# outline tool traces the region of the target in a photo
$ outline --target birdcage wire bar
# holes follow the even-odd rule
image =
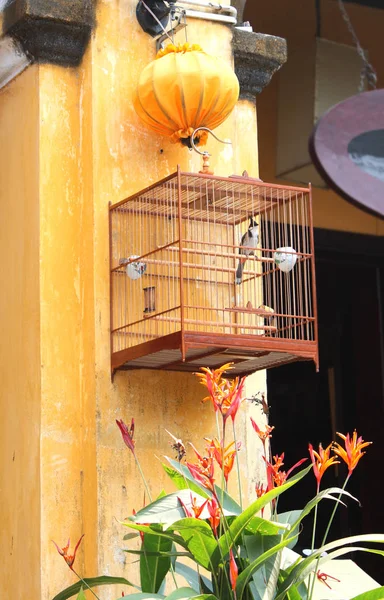
[[[290,187],[264,183],[259,180],[235,176],[227,178],[203,174],[184,173],[179,171],[125,200],[110,206],[111,320],[111,342],[112,370],[119,368],[150,368],[184,370],[196,370],[200,365],[215,366],[230,361],[234,362],[233,374],[249,372],[298,360],[313,360],[318,367],[317,320],[315,285],[313,227],[310,187]],[[235,283],[239,252],[248,250],[240,245],[240,240],[247,228],[250,217],[258,224],[259,241],[253,255],[247,256],[240,285]],[[282,254],[286,264],[294,264],[287,272],[278,260]]]

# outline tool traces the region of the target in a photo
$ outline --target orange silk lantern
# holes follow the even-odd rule
[[[222,123],[229,115],[237,102],[239,94],[239,82],[231,67],[221,59],[205,53],[200,46],[187,44],[176,46],[170,43],[165,49],[158,52],[156,59],[146,66],[140,76],[134,101],[134,107],[138,115],[150,129],[166,137],[170,137],[172,142],[191,146],[191,136],[194,130],[202,126],[213,129]],[[207,131],[196,133],[194,140],[195,145],[206,144]]]

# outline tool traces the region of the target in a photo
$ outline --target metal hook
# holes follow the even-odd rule
[[[198,150],[194,142],[195,133],[202,130],[206,131],[212,135],[215,139],[221,143],[228,144],[232,144],[232,142],[230,141],[226,141],[222,140],[215,135],[209,128],[203,126],[195,129],[191,135],[190,138],[192,148],[199,154],[203,156],[212,156],[206,151],[202,151]]]

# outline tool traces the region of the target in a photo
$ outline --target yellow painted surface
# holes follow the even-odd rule
[[[82,533],[86,533],[76,564],[80,571],[96,571],[97,536],[96,449],[96,417],[94,345],[93,212],[92,183],[92,132],[90,75],[86,57],[83,68],[76,70],[64,69],[47,65],[40,68],[40,214],[41,240],[40,246],[41,316],[41,407],[41,456],[42,470],[41,491],[42,513],[41,536],[43,598],[50,598],[60,587],[73,580],[50,540],[53,539],[62,546],[70,535],[73,546]]]
[[[1,299],[5,343],[1,350],[2,387],[1,414],[6,431],[0,436],[2,471],[10,483],[0,489],[0,499],[7,507],[1,542],[6,554],[4,595],[47,600],[75,579],[51,542],[52,538],[62,547],[71,536],[71,549],[82,533],[86,533],[75,564],[82,575],[117,574],[138,581],[137,569],[122,550],[124,530],[118,522],[144,503],[144,490],[128,449],[124,445],[114,420],[135,418],[137,451],[154,497],[163,487],[172,490],[157,458],[170,453],[168,430],[203,450],[203,436],[216,434],[212,407],[200,403],[205,391],[191,374],[142,371],[118,372],[112,382],[110,374],[110,339],[108,203],[115,203],[174,171],[179,163],[184,171],[200,171],[201,157],[147,130],[133,111],[132,98],[139,72],[155,55],[155,42],[140,30],[135,18],[136,0],[98,0],[97,26],[81,66],[73,70],[46,65],[31,67],[0,93],[0,146],[7,149],[7,159],[1,163],[1,215],[7,226],[0,242],[7,288]],[[233,146],[221,145],[212,138],[206,147],[212,155],[211,165],[217,175],[241,174],[245,169],[256,178],[258,171],[257,138],[255,105],[241,100],[230,118],[215,131],[220,138],[232,140]],[[231,30],[223,25],[190,20],[189,41],[203,44],[205,50],[231,62]],[[254,498],[255,454],[246,453],[245,445],[240,459],[245,491]],[[250,408],[247,402],[239,416],[239,438],[253,444],[247,417]],[[265,373],[254,375],[246,393],[265,390]],[[121,593],[102,588],[102,600],[111,600]],[[9,581],[18,576],[22,567],[26,576],[17,579],[16,593]]]
[[[300,51],[305,59],[307,49],[312,47],[315,34],[315,3],[298,0],[287,2],[276,0],[261,4],[248,0],[243,18],[251,21],[255,30],[286,38],[288,45],[288,60],[291,53]],[[374,235],[384,235],[384,221],[356,208],[329,189],[313,188],[314,227]],[[279,73],[257,98],[259,135],[260,169],[261,177],[268,181],[291,184],[290,181],[277,180],[275,176],[277,137],[278,107],[278,93]],[[382,86],[384,75],[384,59],[381,42],[384,25],[384,12],[350,3],[347,10],[362,47],[368,49],[370,61],[378,74],[378,87]],[[342,19],[337,3],[332,0],[325,0],[321,3],[322,19],[322,27],[321,34],[325,39],[352,46],[353,42],[345,23]],[[300,95],[300,87],[296,92]]]
[[[136,423],[137,451],[154,497],[164,486],[170,492],[173,486],[162,473],[159,457],[169,452],[169,438],[165,428],[186,442],[190,441],[203,450],[203,436],[215,434],[215,423],[211,407],[199,403],[205,392],[192,375],[181,373],[167,373],[146,371],[118,372],[111,384],[109,370],[110,348],[107,342],[109,331],[109,291],[106,285],[109,276],[107,204],[119,201],[174,171],[178,163],[184,171],[198,171],[201,167],[201,157],[147,130],[136,115],[130,102],[140,70],[155,56],[154,43],[143,33],[132,16],[135,4],[130,2],[130,10],[123,13],[111,2],[100,2],[98,6],[98,26],[93,43],[93,91],[94,205],[95,242],[94,246],[95,306],[96,395],[98,416],[99,514],[99,570],[108,573],[122,572],[137,582],[136,568],[129,565],[131,558],[122,552],[122,528],[116,520],[125,517],[142,506],[144,499],[144,490],[129,451],[122,443],[115,424],[115,418],[123,418],[127,423],[134,415]],[[256,117],[254,104],[241,101],[232,116],[215,131],[220,138],[232,140],[233,146],[222,145],[211,138],[206,147],[212,155],[211,165],[217,175],[241,174],[246,168],[251,176],[258,176],[257,152],[251,153],[240,142],[246,133],[249,139],[256,139]],[[207,52],[218,53],[223,59],[231,60],[231,31],[224,26],[200,21],[190,22],[188,38],[191,43],[201,43]],[[245,451],[241,456],[244,481],[250,480]],[[244,414],[239,421],[241,438],[245,439],[246,424]],[[258,389],[265,389],[263,374],[258,374]],[[183,42],[182,32],[177,36]]]
[[[1,518],[0,539],[2,558],[0,565],[1,598],[40,598],[40,451],[40,351],[39,258],[38,121],[39,102],[38,89],[39,82],[38,67],[32,67],[0,92],[0,221],[2,225],[0,240],[1,285],[0,302],[1,325],[0,370],[1,391],[0,398],[0,508]]]

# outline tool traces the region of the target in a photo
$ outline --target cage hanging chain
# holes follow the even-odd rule
[[[363,63],[360,80],[359,92],[363,92],[365,80],[367,80],[368,85],[374,89],[376,89],[377,81],[377,75],[375,70],[373,66],[368,61],[366,53],[362,47],[355,31],[343,2],[343,0],[338,0],[338,5],[343,18],[352,37],[356,47],[357,52],[361,59]]]

